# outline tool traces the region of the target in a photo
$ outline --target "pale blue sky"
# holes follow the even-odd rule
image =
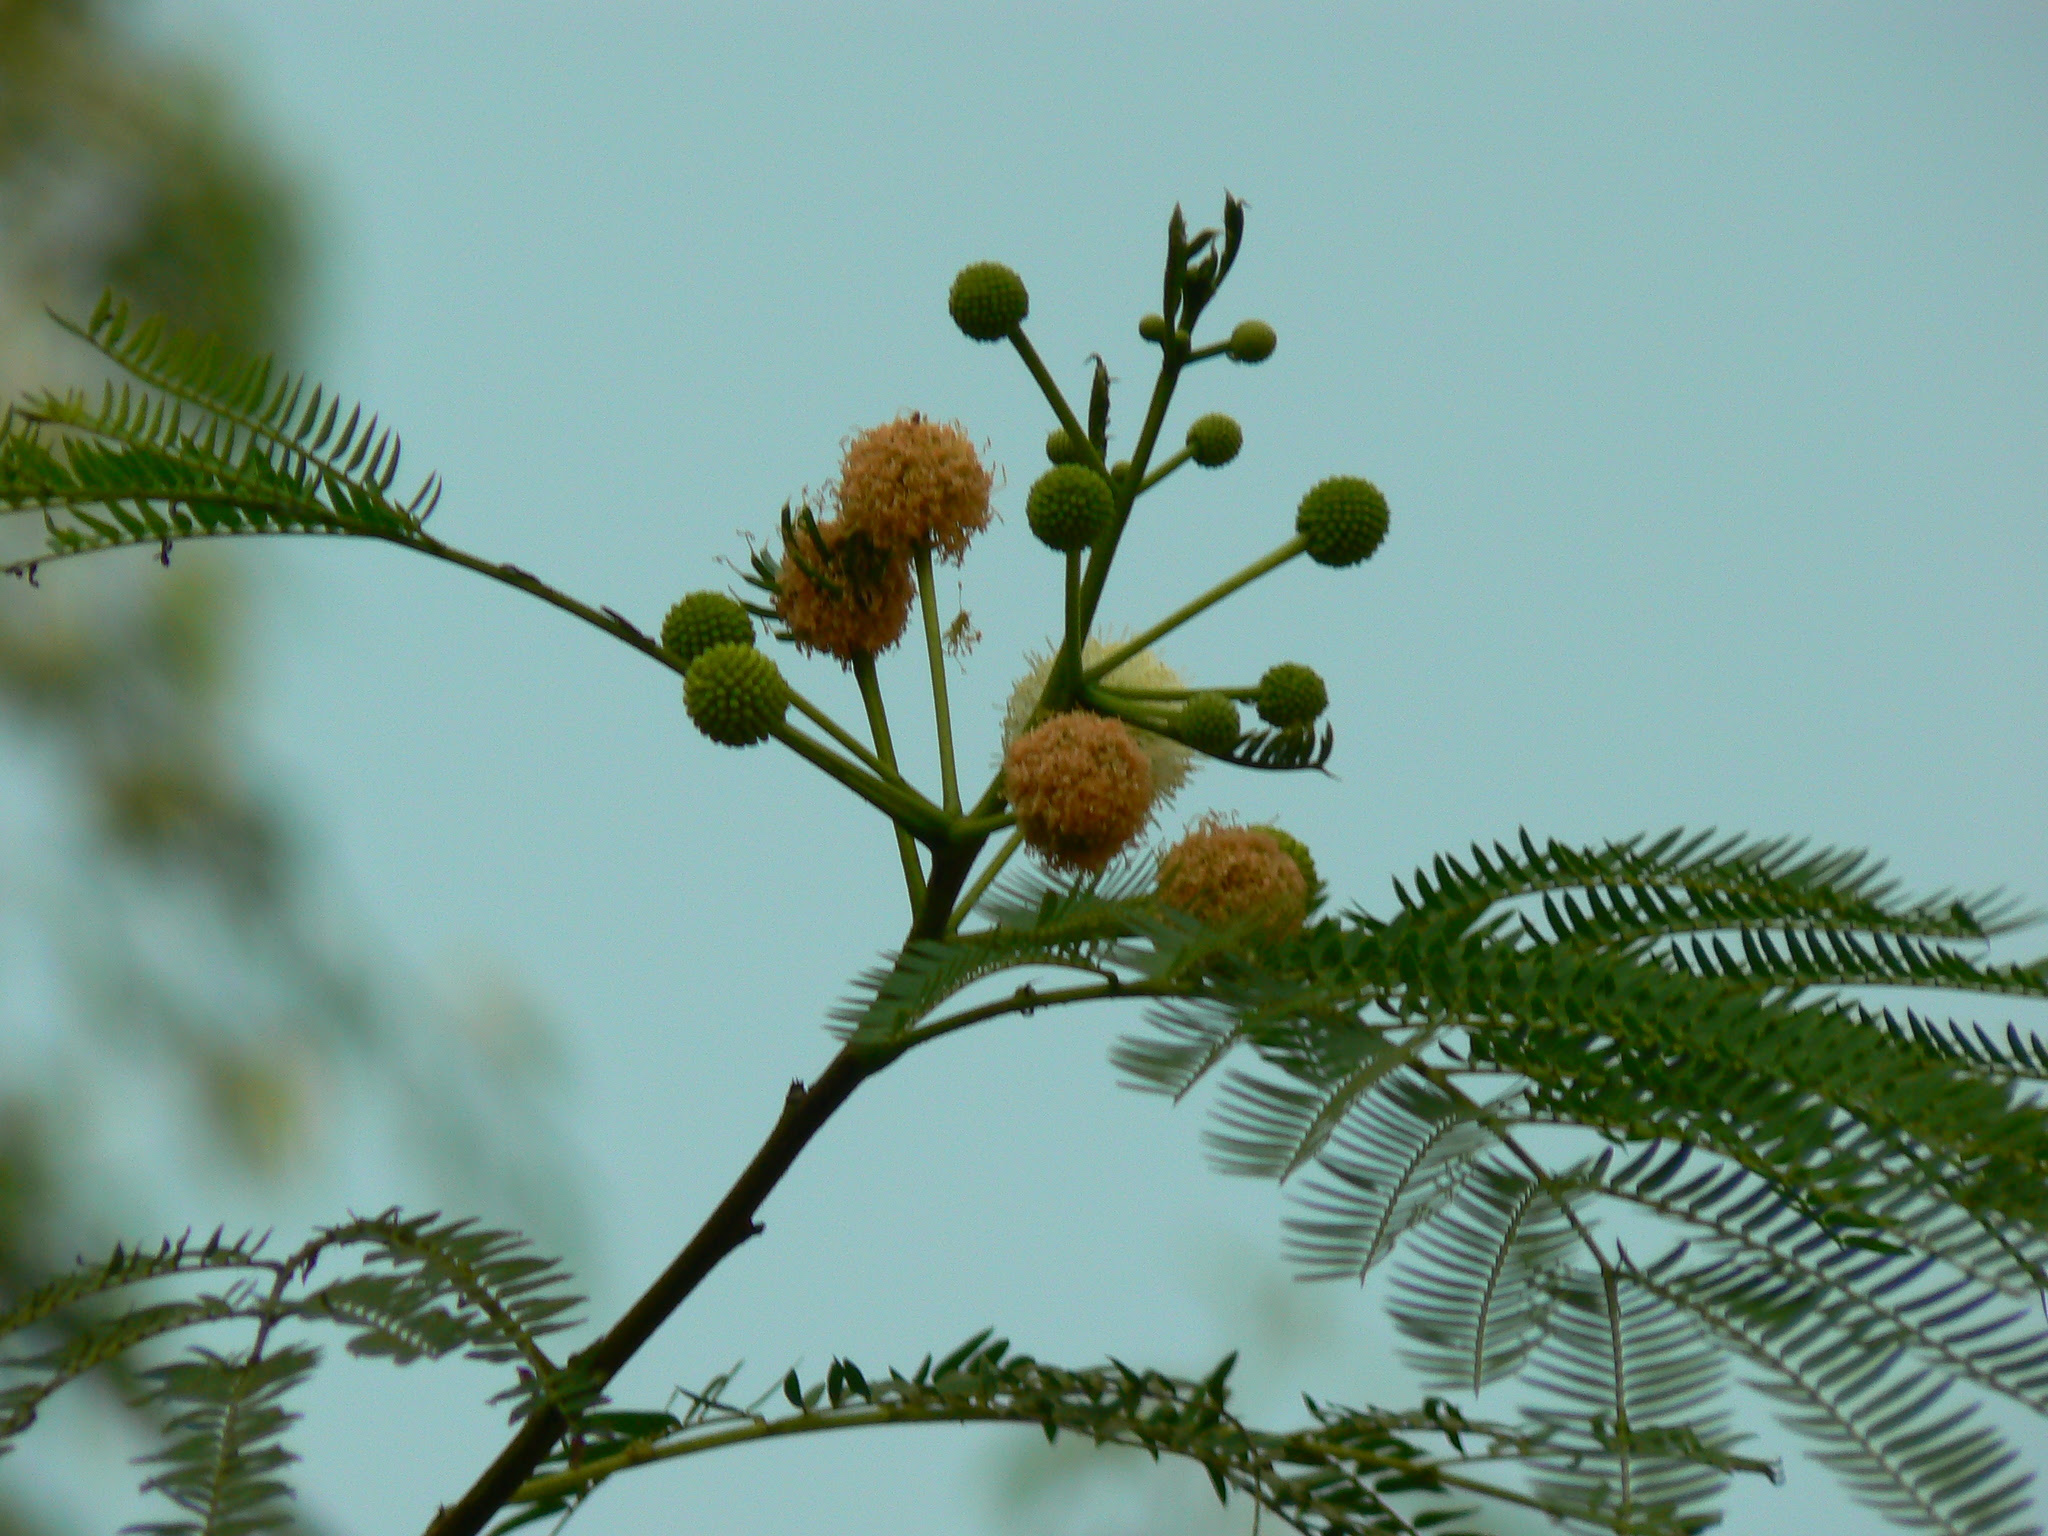
[[[446,475],[439,533],[653,625],[796,492],[831,475],[842,435],[910,408],[965,422],[1008,470],[1000,524],[960,577],[983,642],[956,682],[968,764],[991,760],[996,701],[1055,620],[1056,571],[1022,526],[1047,414],[1015,359],[955,333],[943,297],[958,265],[996,257],[1026,276],[1038,349],[1076,390],[1097,349],[1124,383],[1117,423],[1136,419],[1166,213],[1213,219],[1226,186],[1250,203],[1247,250],[1215,314],[1267,318],[1282,338],[1268,366],[1197,371],[1178,417],[1227,408],[1247,430],[1241,461],[1148,501],[1105,611],[1134,627],[1284,537],[1301,490],[1332,472],[1370,475],[1392,501],[1392,537],[1362,572],[1293,567],[1170,646],[1184,671],[1225,682],[1298,658],[1331,680],[1337,781],[1204,774],[1185,805],[1278,816],[1312,844],[1341,901],[1384,903],[1390,876],[1476,837],[1598,838],[1679,824],[1804,835],[1886,851],[1908,883],[2048,891],[2045,575],[2048,571],[2048,12],[2037,6],[754,7],[154,0],[152,26],[227,57],[260,127],[320,192],[329,261],[316,354],[325,377],[401,425],[410,464]],[[672,676],[504,589],[380,548],[253,550],[267,643],[252,661],[265,743],[293,772],[371,921],[425,965],[453,952],[497,955],[544,999],[570,1045],[566,1121],[598,1208],[588,1260],[600,1312],[617,1307],[690,1230],[767,1126],[787,1081],[823,1064],[825,1009],[901,925],[888,841],[793,761],[712,748],[687,726]],[[1266,1328],[1253,1303],[1218,1305],[1215,1279],[1276,1248],[1277,1198],[1204,1169],[1197,1114],[1119,1092],[1102,1058],[1115,1018],[1015,1022],[925,1052],[861,1094],[768,1207],[768,1234],[725,1267],[623,1384],[649,1399],[746,1356],[765,1372],[834,1353],[907,1361],[991,1321],[1041,1357],[1199,1366]],[[627,1479],[583,1518],[602,1531],[990,1530],[987,1439],[932,1434],[763,1452]],[[386,1410],[367,1368],[345,1368],[308,1422],[307,1500],[342,1531],[402,1530],[467,1482],[500,1433],[461,1382]],[[1290,1385],[1349,1400],[1403,1391],[1374,1298],[1318,1294],[1341,1338],[1309,1359],[1250,1361],[1252,1399],[1284,1415]],[[1752,1536],[1859,1527],[1817,1469],[1795,1463],[1791,1487],[1746,1496],[1728,1526]],[[364,1156],[336,1202],[425,1198]],[[852,692],[828,665],[794,666],[812,697],[846,710]]]

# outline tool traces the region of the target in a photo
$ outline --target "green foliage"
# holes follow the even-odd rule
[[[1983,943],[2023,921],[2011,903],[1943,896],[1908,901],[1862,855],[1676,833],[1585,850],[1523,841],[1417,871],[1385,920],[1357,911],[1230,975],[1199,1012],[1177,1003],[1117,1053],[1126,1075],[1177,1098],[1242,1042],[1260,1061],[1225,1084],[1210,1141],[1226,1171],[1284,1179],[1315,1160],[1290,1243],[1306,1276],[1359,1275],[1401,1245],[1392,1309],[1427,1380],[1472,1391],[1513,1376],[1533,1391],[1532,1424],[1555,1438],[1593,1422],[1608,1451],[1542,1483],[1549,1506],[1624,1524],[1632,1509],[1684,1523],[1703,1518],[1718,1485],[1618,1434],[1617,1424],[1720,1443],[1712,1362],[1731,1349],[1795,1409],[1785,1417],[1874,1509],[1956,1533],[2016,1531],[2022,1483],[1995,1433],[1939,1406],[1960,1380],[2043,1410],[2048,1331],[2001,1296],[2037,1298],[2048,1266],[2048,1126],[2036,1097],[2042,1041],[1893,1014],[1842,990],[1929,986],[2037,999],[2045,995],[2043,966],[1990,961]],[[1674,1241],[1648,1266],[1595,1236],[1601,1208],[1618,1204],[1664,1219]],[[1524,1141],[1529,1128],[1570,1127],[1608,1150],[1539,1159]]]
[[[1204,1469],[1220,1502],[1238,1494],[1302,1531],[1330,1536],[1410,1536],[1423,1531],[1469,1534],[1472,1496],[1518,1497],[1487,1479],[1501,1456],[1547,1456],[1549,1444],[1506,1426],[1467,1418],[1437,1400],[1408,1415],[1340,1408],[1307,1400],[1312,1422],[1299,1430],[1275,1434],[1251,1429],[1229,1411],[1230,1355],[1202,1380],[1182,1379],[1116,1362],[1077,1371],[1016,1354],[984,1329],[935,1362],[930,1355],[911,1373],[867,1371],[836,1357],[822,1376],[806,1385],[794,1370],[749,1404],[726,1400],[736,1370],[715,1378],[701,1390],[679,1392],[685,1411],[610,1413],[586,1417],[580,1441],[552,1456],[514,1498],[518,1507],[496,1530],[568,1514],[608,1478],[633,1467],[735,1443],[851,1429],[982,1422],[1034,1424],[1053,1442],[1062,1433],[1194,1462]],[[1702,1450],[1713,1470],[1762,1470],[1757,1464]],[[769,1398],[779,1398],[791,1412],[763,1413]],[[1646,1532],[1670,1527],[1637,1523]]]
[[[196,1342],[175,1359],[140,1372],[144,1402],[162,1411],[163,1447],[146,1460],[159,1470],[141,1485],[168,1498],[187,1517],[140,1527],[169,1536],[236,1536],[289,1525],[283,1436],[295,1418],[283,1401],[319,1360],[317,1347],[297,1342],[272,1346],[281,1328],[335,1326],[348,1335],[349,1353],[404,1364],[460,1352],[483,1362],[519,1368],[502,1394],[518,1420],[543,1401],[579,1410],[597,1400],[575,1370],[556,1365],[538,1341],[568,1325],[577,1304],[556,1261],[533,1254],[520,1235],[433,1216],[405,1217],[394,1211],[325,1228],[284,1258],[265,1257],[262,1242],[214,1235],[201,1245],[186,1239],[149,1249],[116,1248],[106,1261],[82,1265],[14,1301],[0,1316],[0,1341],[10,1343],[58,1325],[58,1343],[0,1356],[0,1454],[33,1423],[40,1406],[58,1390],[156,1340],[242,1322],[255,1331],[249,1349],[225,1354]],[[129,1291],[224,1273],[237,1276],[226,1290],[108,1305]],[[354,1256],[353,1270],[314,1286],[315,1268]]]
[[[1198,1462],[1214,1483],[1309,1533],[1410,1532],[1459,1525],[1471,1498],[1526,1504],[1573,1528],[1672,1536],[1706,1528],[1729,1476],[1773,1469],[1735,1451],[1723,1394],[1730,1360],[1743,1361],[1859,1497],[1891,1518],[1963,1536],[2017,1536],[2026,1496],[2010,1450],[1948,1395],[1989,1391],[2039,1410],[2048,1391],[2048,1334],[2018,1302],[2048,1289],[2048,1045],[2017,1027],[1933,1021],[1873,1000],[1898,989],[2048,1000],[2048,963],[1993,960],[1988,945],[2027,920],[2009,900],[1903,896],[1869,858],[1790,842],[1674,833],[1583,848],[1522,838],[1417,870],[1384,916],[1356,909],[1289,932],[1201,924],[1161,904],[1146,857],[1089,880],[997,876],[1022,839],[1000,775],[976,799],[959,784],[928,545],[873,553],[922,605],[942,784],[927,794],[897,764],[872,655],[834,652],[860,685],[866,743],[793,688],[775,690],[773,722],[708,722],[698,684],[711,660],[768,662],[748,646],[713,647],[689,668],[689,712],[720,741],[772,737],[887,818],[911,911],[908,935],[835,1013],[843,1048],[819,1078],[793,1086],[763,1147],[677,1258],[608,1332],[559,1365],[541,1346],[572,1306],[559,1271],[507,1233],[393,1214],[332,1227],[276,1263],[237,1248],[216,1267],[267,1270],[272,1282],[94,1312],[94,1299],[211,1267],[179,1256],[131,1277],[128,1257],[32,1304],[76,1319],[68,1341],[4,1361],[16,1430],[51,1391],[138,1341],[208,1322],[253,1322],[256,1341],[240,1355],[195,1350],[152,1378],[174,1415],[157,1487],[189,1518],[173,1530],[257,1529],[277,1522],[286,1392],[312,1358],[267,1347],[274,1329],[340,1326],[354,1352],[404,1362],[461,1353],[514,1370],[511,1443],[431,1536],[569,1513],[609,1476],[654,1461],[783,1434],[919,1422],[1018,1421]],[[724,1257],[760,1231],[754,1213],[816,1132],[860,1084],[921,1043],[984,1021],[1078,1002],[1148,998],[1152,1027],[1112,1053],[1126,1081],[1180,1101],[1230,1057],[1206,1142],[1219,1169],[1293,1185],[1287,1243],[1305,1275],[1359,1277],[1395,1258],[1392,1314],[1433,1387],[1475,1395],[1511,1382],[1527,1399],[1514,1420],[1482,1420],[1438,1397],[1407,1413],[1308,1405],[1313,1423],[1297,1431],[1254,1430],[1227,1410],[1228,1361],[1198,1384],[1116,1364],[1079,1372],[1043,1365],[981,1335],[906,1377],[833,1361],[820,1381],[783,1377],[784,1414],[726,1402],[732,1372],[659,1412],[608,1407],[609,1381]],[[681,659],[622,618],[426,536],[435,481],[396,501],[397,438],[261,363],[237,363],[106,303],[78,333],[143,384],[140,392],[39,396],[0,430],[0,505],[44,513],[53,555],[215,533],[318,531],[383,538],[494,577],[591,622],[673,672]],[[1019,705],[1030,719],[1096,707],[1164,727],[1191,697],[1251,699],[1272,729],[1235,740],[1226,761],[1280,771],[1322,767],[1334,748],[1320,676],[1286,663],[1252,689],[1108,688],[1106,675],[1196,615],[1296,556],[1354,565],[1385,535],[1385,503],[1367,482],[1340,476],[1311,491],[1297,535],[1104,656],[1086,648],[1124,528],[1180,458],[1150,469],[1159,428],[1183,371],[1208,358],[1270,353],[1263,326],[1199,347],[1192,333],[1242,248],[1243,205],[1227,197],[1220,230],[1170,222],[1153,404],[1130,458],[1103,474],[1112,381],[1098,359],[1083,425],[1026,337],[1022,279],[989,263],[963,273],[952,313],[974,339],[1008,341],[1044,394],[1077,463],[1050,471],[1094,486],[1089,537],[1068,539],[1060,642]],[[785,544],[827,551],[813,514],[784,511]],[[1617,1210],[1656,1227],[1650,1243],[1602,1230]],[[351,1272],[313,1286],[316,1260],[357,1258]],[[779,569],[757,551],[750,582],[772,595]]]
[[[1389,1241],[1407,1227],[1421,1226],[1398,1278],[1390,1310],[1401,1331],[1419,1344],[1406,1356],[1428,1385],[1478,1393],[1486,1384],[1519,1370],[1533,1349],[1549,1335],[1554,1298],[1546,1282],[1564,1259],[1572,1239],[1568,1221],[1555,1196],[1541,1182],[1490,1161],[1479,1161],[1457,1180],[1440,1179],[1441,1196],[1432,1204],[1416,1200],[1411,1218],[1397,1226],[1388,1220]]]
[[[153,1402],[170,1409],[164,1447],[144,1460],[159,1469],[142,1487],[163,1494],[186,1518],[147,1522],[132,1528],[146,1536],[243,1536],[282,1528],[289,1523],[291,1491],[279,1474],[296,1458],[282,1446],[282,1435],[298,1417],[281,1406],[284,1394],[312,1373],[318,1353],[298,1346],[263,1353],[259,1346],[240,1356],[223,1356],[202,1347],[183,1359],[145,1372]]]
[[[9,413],[0,426],[0,510],[41,512],[48,539],[44,554],[0,566],[1,571],[32,576],[40,562],[107,548],[154,544],[166,559],[176,539],[266,533],[345,533],[404,542],[416,540],[438,497],[438,481],[431,476],[404,502],[392,498],[401,449],[396,434],[307,381],[304,376],[278,375],[268,358],[232,359],[217,344],[155,318],[135,323],[127,305],[108,294],[83,326],[62,324],[147,388],[105,385],[96,405],[84,390],[45,391]]]

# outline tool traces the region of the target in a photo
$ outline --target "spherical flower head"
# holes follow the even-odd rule
[[[992,477],[981,463],[971,440],[959,426],[936,422],[914,413],[851,437],[846,444],[837,491],[838,521],[869,538],[879,549],[908,551],[925,546],[958,563],[972,538],[989,524]]]
[[[1236,362],[1251,364],[1259,363],[1271,356],[1277,344],[1277,337],[1273,327],[1263,321],[1247,320],[1238,324],[1233,330],[1227,344],[1228,355]]]
[[[1384,539],[1389,525],[1389,509],[1383,494],[1371,482],[1357,477],[1340,476],[1325,479],[1311,488],[1299,503],[1296,522],[1297,533],[1303,537],[1308,555],[1320,564],[1336,567],[1350,566],[1371,557]]]
[[[784,548],[777,577],[776,612],[794,640],[805,651],[830,654],[849,666],[857,657],[875,655],[894,645],[904,634],[915,592],[907,554],[880,549],[864,535],[853,532],[836,519],[818,526],[823,553],[800,528],[795,531],[795,546]]]
[[[766,739],[783,718],[789,702],[789,690],[774,661],[749,643],[726,642],[709,648],[692,662],[684,678],[685,707],[694,724],[710,739],[732,747],[750,746]]]
[[[660,630],[661,645],[685,667],[715,645],[732,643],[752,645],[754,637],[753,621],[741,604],[725,593],[702,591],[687,595],[672,606],[665,617]]]
[[[1193,461],[1199,466],[1207,468],[1220,467],[1235,458],[1242,447],[1243,437],[1242,429],[1234,419],[1221,413],[1212,413],[1197,418],[1188,428],[1186,443]]]
[[[1269,724],[1282,730],[1307,726],[1322,714],[1328,703],[1326,686],[1318,674],[1304,664],[1283,663],[1270,668],[1261,678],[1254,702],[1259,716]]]
[[[1115,515],[1115,500],[1109,484],[1093,470],[1078,464],[1061,464],[1050,469],[1033,484],[1027,496],[1027,518],[1033,534],[1055,551],[1066,553],[1085,548],[1094,542]]]
[[[1240,828],[1211,817],[1203,820],[1159,859],[1158,896],[1167,905],[1214,927],[1244,923],[1273,938],[1283,937],[1299,928],[1307,912],[1309,886],[1297,864],[1268,828]]]
[[[1076,710],[1051,717],[1010,743],[1004,758],[1004,788],[1025,843],[1055,867],[1096,873],[1135,839],[1148,820],[1154,792],[1149,765],[1130,728],[1117,719]]]
[[[1064,428],[1056,427],[1047,435],[1045,451],[1049,462],[1056,465],[1078,465],[1087,463],[1087,452]]]
[[[1028,292],[1017,272],[1000,263],[984,262],[968,265],[957,274],[949,294],[949,312],[962,333],[979,342],[994,342],[1004,339],[1028,314]]]
[[[1237,744],[1242,734],[1240,713],[1234,701],[1222,694],[1214,692],[1196,693],[1185,703],[1173,720],[1180,740],[1196,750],[1217,757],[1227,757]]]
[[[1134,728],[1133,733],[1150,766],[1155,806],[1167,804],[1184,785],[1195,767],[1193,754],[1179,742],[1151,731]],[[1031,666],[1015,685],[1006,709],[1002,737],[1006,748],[1023,734],[1042,695],[1053,665],[1053,654],[1030,656]],[[1113,668],[1102,680],[1110,686],[1139,690],[1177,690],[1186,687],[1185,680],[1149,648]],[[1084,668],[1095,664],[1115,649],[1115,643],[1098,637],[1084,642],[1082,658]]]

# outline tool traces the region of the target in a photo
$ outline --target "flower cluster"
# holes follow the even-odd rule
[[[959,426],[934,422],[914,413],[852,437],[846,445],[837,491],[840,521],[871,538],[879,548],[907,553],[921,546],[958,564],[971,541],[989,523],[992,477],[981,463],[971,440]]]
[[[906,630],[915,589],[908,562],[902,554],[878,546],[866,533],[848,527],[842,518],[815,525],[815,535],[801,523],[790,526],[777,575],[776,612],[796,644],[803,650],[831,655],[850,665],[858,656],[878,654],[896,644]]]
[[[1312,877],[1303,867],[1308,852],[1295,840],[1270,828],[1234,826],[1212,815],[1203,819],[1160,858],[1157,886],[1160,899],[1167,905],[1214,927],[1242,923],[1273,937],[1282,937],[1300,927],[1308,908]]]
[[[920,552],[959,562],[972,539],[989,524],[992,478],[963,429],[912,413],[849,438],[834,493],[837,515],[822,523],[798,522],[787,529],[776,581],[775,612],[800,648],[834,656],[847,664],[892,648],[904,634],[915,589],[911,565]]]
[[[978,797],[959,782],[932,563],[959,563],[990,522],[993,478],[964,428],[913,412],[851,435],[818,511],[784,512],[779,552],[756,551],[751,581],[768,603],[744,604],[714,593],[692,594],[668,612],[660,647],[686,671],[686,703],[700,730],[730,746],[775,737],[880,809],[894,821],[911,904],[934,932],[970,911],[1010,856],[1024,850],[1061,874],[1095,875],[1132,850],[1204,756],[1263,770],[1314,769],[1330,756],[1329,689],[1312,667],[1290,661],[1269,666],[1254,685],[1192,687],[1150,647],[1229,594],[1300,555],[1323,567],[1353,566],[1373,556],[1388,532],[1387,500],[1368,480],[1326,476],[1300,498],[1291,537],[1129,641],[1092,633],[1108,574],[1139,500],[1185,464],[1212,471],[1236,462],[1246,444],[1242,425],[1219,411],[1194,414],[1178,452],[1154,454],[1175,381],[1206,358],[1256,365],[1274,354],[1278,337],[1263,320],[1242,319],[1222,339],[1197,343],[1196,328],[1236,257],[1244,206],[1226,197],[1224,226],[1189,237],[1179,209],[1170,224],[1162,310],[1139,319],[1138,336],[1161,353],[1161,378],[1150,421],[1126,459],[1110,455],[1111,372],[1098,356],[1084,410],[1064,397],[1024,332],[1031,299],[1020,275],[995,261],[961,269],[947,298],[952,320],[973,341],[1012,345],[1042,388],[1056,420],[1044,443],[1049,466],[1027,489],[1024,520],[1035,539],[1064,558],[1064,625],[1045,654],[1031,655],[1006,704],[997,776]],[[1322,898],[1308,850],[1278,828],[1239,825],[1210,814],[1155,860],[1160,902],[1205,923],[1278,937],[1299,928]],[[923,606],[941,779],[936,795],[918,789],[898,760],[873,659],[904,639],[914,604]],[[755,617],[779,621],[778,637],[857,672],[872,742],[863,741],[789,686],[753,644]],[[989,836],[1011,832],[969,886]],[[959,904],[951,914],[922,911],[933,892]],[[831,739],[811,738],[791,710]]]
[[[1011,742],[1004,756],[1003,785],[1024,840],[1052,866],[1093,873],[1099,871],[1138,836],[1150,818],[1154,789],[1152,771],[1131,729],[1118,719],[1072,710],[1052,716]]]
[[[1193,769],[1193,756],[1185,746],[1160,734],[1135,727],[1131,731],[1150,768],[1154,806],[1168,803],[1186,783]],[[1053,666],[1054,654],[1030,656],[1031,665],[1014,686],[1004,714],[1002,737],[1005,749],[1026,730],[1043,694]],[[1102,680],[1108,687],[1152,691],[1180,690],[1186,686],[1183,677],[1147,648],[1111,670]],[[1097,636],[1084,643],[1081,656],[1084,668],[1098,663],[1114,650],[1118,643]]]

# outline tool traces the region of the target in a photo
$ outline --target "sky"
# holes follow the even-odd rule
[[[1173,638],[1166,659],[1202,681],[1247,682],[1276,660],[1308,661],[1330,681],[1334,778],[1202,774],[1173,812],[1278,817],[1313,848],[1339,902],[1386,909],[1391,878],[1471,841],[1715,827],[1878,850],[1909,887],[2010,888],[2046,899],[2048,346],[2048,11],[2022,5],[811,7],[152,0],[145,25],[223,66],[249,127],[313,187],[324,271],[312,356],[322,377],[402,428],[408,467],[445,476],[437,534],[654,626],[682,592],[723,585],[786,500],[831,478],[844,436],[910,409],[964,423],[1002,467],[1001,522],[945,587],[986,637],[953,677],[963,761],[976,779],[993,763],[999,701],[1056,622],[1059,570],[1023,526],[1048,413],[1014,356],[961,338],[943,300],[961,264],[996,258],[1027,279],[1035,345],[1072,393],[1099,351],[1119,383],[1112,428],[1127,445],[1149,376],[1134,322],[1155,305],[1167,213],[1213,222],[1226,188],[1248,203],[1246,250],[1212,316],[1268,320],[1281,340],[1269,364],[1196,370],[1168,430],[1209,409],[1243,422],[1242,458],[1147,499],[1104,605],[1108,624],[1135,629],[1288,536],[1300,492],[1331,473],[1371,477],[1393,507],[1387,545],[1357,571],[1294,565]],[[768,1128],[788,1081],[823,1067],[827,1010],[902,927],[900,884],[884,828],[787,755],[716,748],[688,726],[673,675],[511,591],[391,549],[281,543],[240,556],[262,619],[247,663],[263,750],[286,771],[361,915],[410,963],[499,966],[539,999],[564,1041],[559,1125],[589,1207],[575,1255],[600,1316],[616,1311],[685,1238]],[[1247,1405],[1284,1420],[1294,1393],[1395,1402],[1411,1391],[1374,1293],[1288,1289],[1277,1262],[1280,1197],[1204,1167],[1199,1113],[1120,1090],[1104,1052],[1133,1016],[1103,1012],[1007,1021],[921,1051],[860,1092],[766,1207],[767,1234],[728,1262],[620,1381],[620,1396],[656,1401],[745,1357],[763,1385],[794,1361],[912,1362],[990,1323],[1047,1360],[1124,1358],[1195,1371],[1242,1344]],[[582,1517],[607,1529],[999,1529],[1021,1453],[1000,1435],[926,1431],[748,1452],[624,1478]],[[342,1366],[309,1402],[303,1497],[339,1531],[404,1529],[465,1486],[502,1433],[476,1377]],[[1789,1483],[1739,1491],[1727,1527],[1760,1536],[1868,1524],[1760,1415]],[[433,1198],[364,1137],[320,1215]],[[914,657],[884,666],[905,753],[930,766]],[[831,663],[786,661],[799,688],[851,721],[859,703]],[[2035,1465],[2048,1466],[2040,1424],[2014,1422]]]

